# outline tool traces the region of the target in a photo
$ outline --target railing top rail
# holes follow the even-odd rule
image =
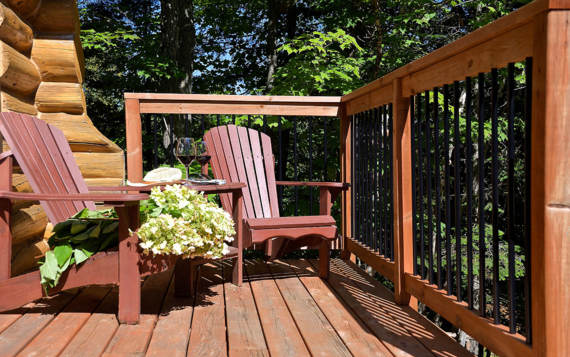
[[[124,93],[124,99],[150,100],[167,101],[202,102],[233,102],[238,103],[243,102],[252,103],[295,103],[316,104],[314,103],[337,105],[341,102],[341,97],[335,96],[265,96],[243,95],[230,95],[208,94],[186,94],[164,93]]]
[[[570,1],[560,0],[536,0],[505,16],[500,18],[492,23],[478,29],[453,42],[430,53],[425,56],[399,68],[376,80],[342,97],[342,102],[348,102],[368,93],[391,84],[395,79],[404,77],[428,67],[492,39],[532,21],[536,15],[549,10],[570,9]]]
[[[140,113],[165,114],[213,114],[256,115],[308,116],[338,116],[341,97],[323,96],[265,96],[233,95],[189,94],[154,93],[124,93],[125,101],[132,101],[140,105]]]

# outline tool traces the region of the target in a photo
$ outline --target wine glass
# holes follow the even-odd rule
[[[196,154],[195,143],[194,139],[187,137],[183,137],[178,139],[175,148],[175,154],[178,160],[185,166],[186,170],[186,183],[188,186],[190,176],[189,172],[189,168],[192,163],[196,158]]]
[[[195,144],[196,152],[195,150],[196,159],[200,164],[202,168],[207,167],[208,162],[210,161],[211,157],[208,153],[207,146],[205,141],[197,141]],[[210,179],[207,175],[207,170],[202,176],[207,179]]]

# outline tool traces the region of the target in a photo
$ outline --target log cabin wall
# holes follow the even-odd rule
[[[76,0],[0,0],[0,110],[24,113],[36,116],[61,129],[67,137],[81,170],[89,185],[121,185],[124,175],[124,155],[121,149],[97,130],[87,114],[85,96],[82,86],[84,75],[83,53],[79,35],[79,15]],[[12,273],[16,275],[35,268],[37,261],[49,248],[46,241],[48,220],[38,202],[15,202],[11,224],[13,237]],[[23,174],[15,174],[13,189],[17,191],[32,191]]]

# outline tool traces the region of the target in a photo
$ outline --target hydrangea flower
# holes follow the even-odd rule
[[[208,202],[207,198],[199,192],[180,185],[171,185],[161,190],[157,187],[152,189],[149,200],[142,204],[142,217],[144,222],[138,230],[139,244],[146,254],[171,254],[190,257],[220,258],[229,250],[225,242],[231,242],[235,234],[233,218],[225,211],[214,203]]]

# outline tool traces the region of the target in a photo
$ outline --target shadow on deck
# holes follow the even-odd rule
[[[327,356],[405,356],[466,356],[470,355],[451,338],[412,309],[395,305],[392,293],[352,264],[334,259],[331,265],[331,277],[328,283],[315,276],[314,262],[302,260],[288,260],[269,263],[250,261],[246,263],[247,278],[241,289],[227,282],[230,269],[223,265],[209,265],[202,268],[199,293],[194,298],[178,298],[174,296],[172,273],[167,272],[149,277],[143,282],[141,322],[137,325],[119,325],[116,318],[117,290],[109,287],[90,287],[60,294],[29,305],[16,311],[0,314],[0,356],[97,356],[101,355],[194,356],[249,356],[253,355],[292,356],[316,355]]]

